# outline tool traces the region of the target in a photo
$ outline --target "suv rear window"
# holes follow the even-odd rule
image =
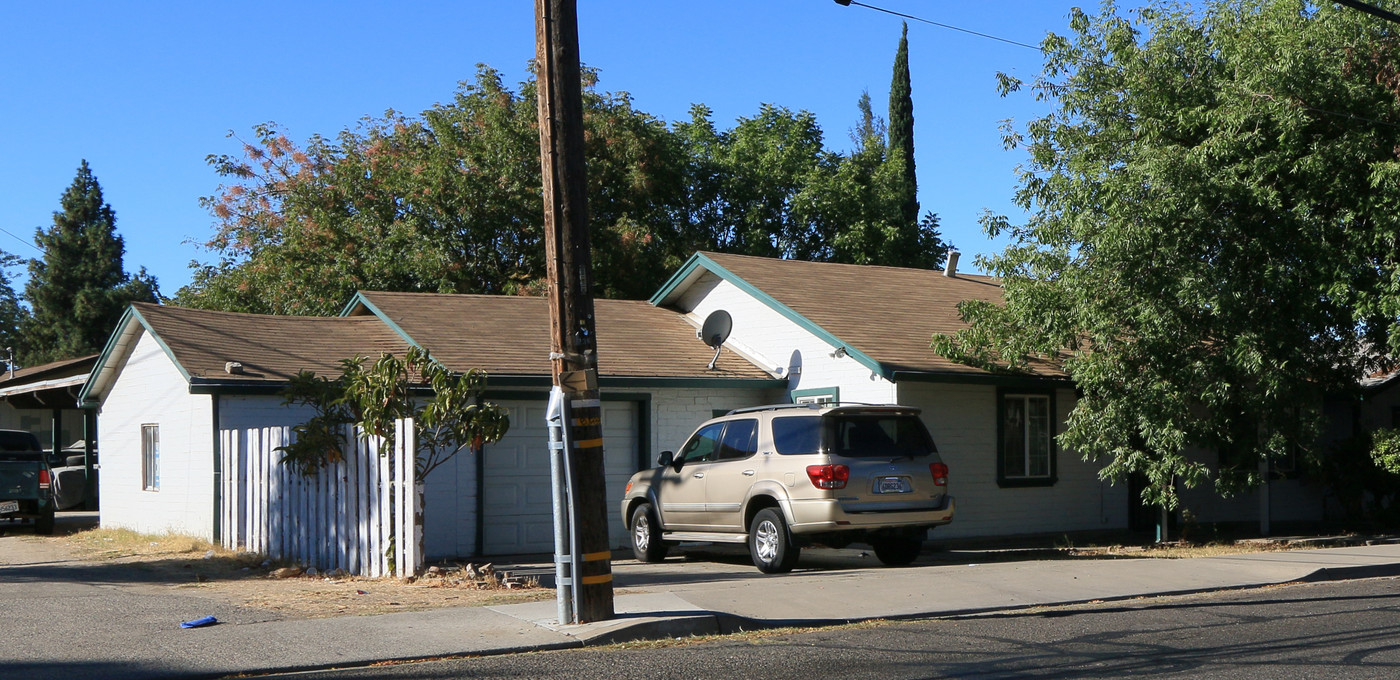
[[[795,416],[775,418],[771,422],[771,430],[775,449],[780,454],[810,454],[819,452],[821,441],[821,416]]]
[[[845,457],[871,457],[878,458],[915,457],[926,456],[937,450],[922,422],[914,415],[852,415],[832,416],[828,418],[829,435],[827,441],[829,453]]]

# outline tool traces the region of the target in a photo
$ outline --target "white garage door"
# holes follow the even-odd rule
[[[511,425],[509,433],[497,444],[486,447],[484,453],[484,523],[483,552],[489,555],[553,553],[554,545],[548,436],[544,418],[546,403],[542,401],[498,401],[510,409]],[[610,542],[616,547],[625,547],[628,543],[618,507],[627,480],[637,469],[638,419],[636,403],[603,401],[603,421]]]

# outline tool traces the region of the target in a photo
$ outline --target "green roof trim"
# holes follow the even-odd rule
[[[697,269],[703,268],[735,286],[786,318],[835,348],[844,348],[847,355],[886,380],[892,380],[892,373],[881,363],[838,337],[722,266],[704,254],[697,252],[649,300],[652,305],[658,306],[672,297]]]
[[[908,371],[893,371],[891,378],[893,382],[930,383],[952,383],[976,385],[989,385],[1009,387],[1040,388],[1056,387],[1069,389],[1074,387],[1073,381],[1067,378],[1014,374],[987,374],[939,373]]]
[[[78,396],[78,403],[85,408],[95,406],[99,403],[92,397],[92,392],[104,372],[104,368],[120,344],[120,339],[126,336],[131,323],[139,322],[145,331],[149,333],[181,375],[188,383],[192,378],[187,369],[178,361],[174,353],[162,338],[152,329],[150,324],[133,305],[129,305],[109,338],[91,371],[89,376]]]
[[[599,378],[599,387],[609,389],[682,388],[707,388],[718,389],[783,388],[788,383],[781,379],[741,378],[638,377],[625,376],[604,376]],[[286,383],[282,381],[255,382],[197,378],[190,381],[189,390],[190,394],[258,395],[257,394],[278,394]],[[487,375],[486,393],[500,389],[529,388],[547,391],[552,385],[552,379],[545,375],[523,375],[493,376]]]
[[[356,306],[362,305],[369,311],[403,339],[408,345],[424,349],[420,344],[386,314],[361,294],[358,290],[352,298],[341,311],[340,316],[347,317],[353,312]]]

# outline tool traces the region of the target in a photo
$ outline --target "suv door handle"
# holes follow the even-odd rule
[[[697,479],[701,479],[705,477],[705,473],[701,472],[697,472],[693,474],[693,477]]]
[[[755,471],[753,470],[745,470],[741,473],[746,476],[753,476],[755,475]]]

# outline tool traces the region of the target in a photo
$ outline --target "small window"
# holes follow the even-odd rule
[[[159,489],[159,426],[155,424],[144,424],[142,428],[142,459],[143,489],[150,491],[155,491]]]
[[[1026,485],[1049,484],[1054,482],[1054,444],[1053,403],[1050,395],[1021,394],[1002,394],[1000,407],[999,481],[1006,485]]]
[[[715,457],[725,423],[718,423],[701,428],[681,450],[680,458],[687,464],[712,461]]]
[[[788,417],[772,418],[771,427],[775,450],[780,454],[803,454],[818,453],[820,449],[822,417],[818,416],[796,416]]]
[[[728,422],[723,438],[718,458],[722,460],[734,460],[747,458],[757,453],[757,430],[758,421],[754,419],[742,419]]]
[[[793,403],[798,404],[803,404],[834,405],[839,403],[839,387],[829,387],[827,388],[820,388],[800,390],[794,390],[791,394]]]

